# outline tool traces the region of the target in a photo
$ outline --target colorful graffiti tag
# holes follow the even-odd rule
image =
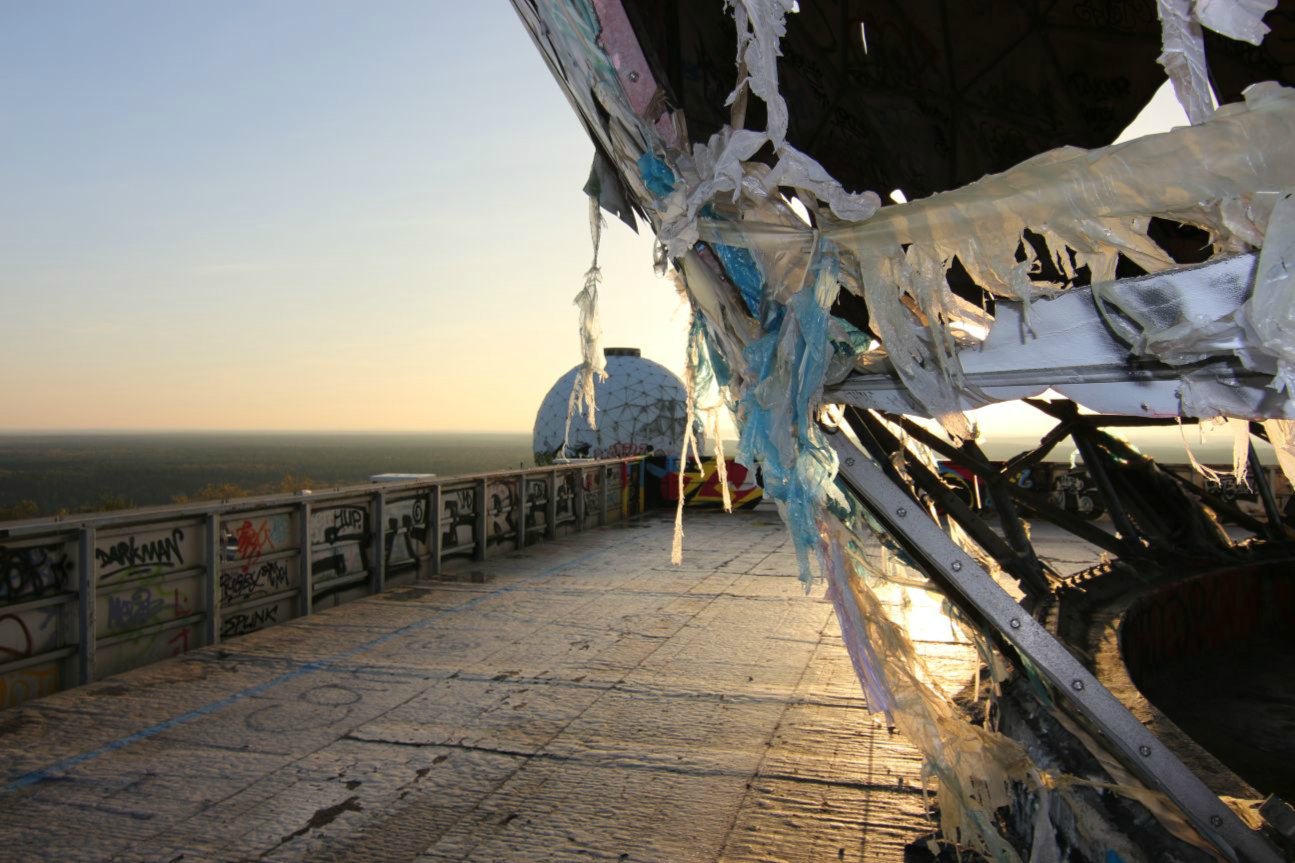
[[[320,509],[311,513],[310,530],[312,568],[317,582],[366,571],[369,566],[369,514],[367,506],[360,504],[345,504]]]
[[[705,457],[699,464],[694,460],[683,474],[684,484],[683,495],[686,506],[703,507],[722,507],[723,498],[716,461],[713,457]],[[679,498],[679,480],[681,460],[677,457],[650,458],[645,462],[649,485],[648,505],[676,502]],[[763,492],[757,472],[732,460],[726,460],[725,465],[733,508],[751,508],[762,499]]]
[[[409,567],[417,564],[418,559],[427,553],[428,515],[428,499],[425,495],[413,498],[388,502],[385,508],[384,550],[386,565],[389,570]]]

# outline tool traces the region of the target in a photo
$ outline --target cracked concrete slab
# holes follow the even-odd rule
[[[907,844],[930,832],[917,753],[905,740],[871,720],[822,589],[804,594],[786,531],[770,511],[691,514],[685,567],[669,567],[670,521],[648,516],[631,529],[605,528],[481,564],[482,582],[421,582],[0,713],[0,824],[6,860],[213,861],[253,860],[456,861],[606,860],[611,861],[901,861]]]

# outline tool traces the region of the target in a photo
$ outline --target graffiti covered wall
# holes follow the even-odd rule
[[[59,659],[31,662],[36,658],[59,650],[75,640],[75,631],[69,624],[68,617],[72,612],[78,578],[75,543],[38,543],[0,546],[0,665],[26,663],[23,667],[0,673],[0,710],[55,691],[62,687],[65,661]]]
[[[698,465],[694,460],[684,473],[684,498],[686,506],[707,507],[722,507],[723,499],[715,457],[705,457]],[[675,456],[650,458],[644,464],[649,479],[648,500],[651,505],[663,505],[675,503],[679,497],[679,479],[681,458]],[[734,509],[754,506],[762,499],[763,493],[756,472],[729,458],[725,464],[731,500]]]
[[[300,582],[300,558],[295,539],[297,518],[292,512],[238,515],[221,521],[221,565],[219,589],[221,616],[219,635],[222,639],[242,635],[293,618],[298,604],[297,593]]]
[[[203,588],[205,557],[202,546],[203,524],[188,522],[157,527],[147,526],[97,534],[93,550],[96,582],[95,635],[102,645],[97,652],[97,663],[108,674],[180,654],[202,643],[200,620],[195,618],[205,607]]]
[[[443,556],[485,556],[517,544],[520,525],[529,537],[550,533],[550,511],[557,526],[579,529],[575,517],[578,502],[586,503],[586,524],[596,524],[604,498],[609,522],[636,510],[640,475],[618,462],[601,466],[573,465],[509,475],[496,474],[413,483],[391,491],[369,486],[319,496],[285,495],[259,501],[193,505],[156,512],[137,510],[90,516],[74,526],[51,519],[0,533],[0,710],[77,684],[178,655],[203,645],[252,633],[289,620],[306,611],[334,606],[389,584],[439,572]],[[82,606],[81,581],[94,588],[90,606]],[[600,496],[599,470],[607,477]]]

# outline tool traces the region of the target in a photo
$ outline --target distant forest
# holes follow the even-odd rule
[[[137,433],[71,434],[0,434],[0,521],[46,516],[215,499],[361,483],[378,473],[433,473],[444,476],[532,466],[530,434],[455,434]]]

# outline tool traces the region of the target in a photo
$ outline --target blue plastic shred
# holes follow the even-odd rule
[[[742,299],[753,316],[758,316],[763,294],[763,285],[764,281],[754,258],[747,249],[715,243],[713,247],[732,281],[738,288]]]
[[[758,462],[762,467],[766,494],[781,504],[794,542],[802,580],[808,585],[813,581],[809,554],[820,549],[816,513],[821,506],[841,495],[834,483],[837,466],[835,452],[826,444],[812,414],[834,347],[829,333],[830,303],[823,305],[817,289],[800,290],[785,305],[770,309],[764,335],[746,348],[745,359],[756,384],[748,387],[739,410],[743,419],[738,460],[749,466]],[[834,262],[827,258],[814,267],[815,282],[835,279]]]
[[[669,195],[673,190],[677,179],[666,163],[654,154],[650,152],[645,152],[637,159],[637,166],[644,184],[653,195],[659,198]]]

